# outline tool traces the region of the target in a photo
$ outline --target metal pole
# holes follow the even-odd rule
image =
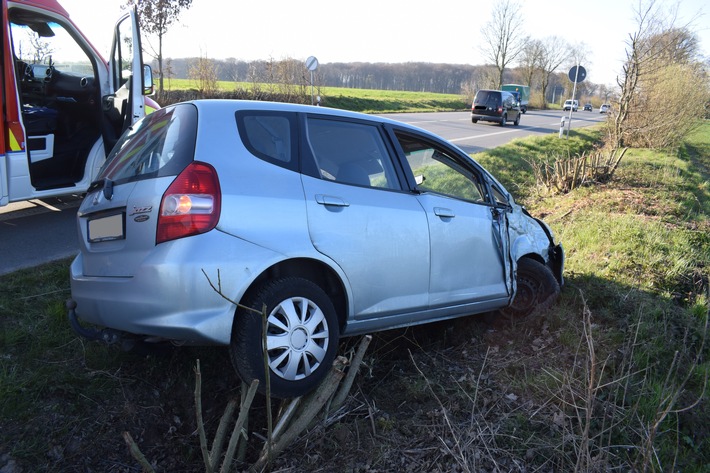
[[[313,80],[313,72],[311,69],[310,73],[311,87],[311,105],[314,105],[314,99]]]
[[[575,78],[573,88],[572,106],[570,108],[568,124],[566,136],[567,140],[569,137],[569,131],[571,127],[573,106],[576,94],[576,87],[578,78],[579,68],[579,63],[578,63],[575,70]]]

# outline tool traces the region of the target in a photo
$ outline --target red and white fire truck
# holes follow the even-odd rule
[[[117,21],[109,61],[104,58],[71,20],[66,10],[55,0],[0,0],[3,4],[0,11],[2,56],[0,62],[0,92],[2,96],[0,146],[0,206],[16,201],[85,192],[118,138],[127,127],[158,105],[146,95],[152,94],[152,74],[149,66],[143,66],[137,17],[134,9],[127,12]]]

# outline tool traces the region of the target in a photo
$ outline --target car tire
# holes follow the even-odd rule
[[[504,114],[501,119],[500,123],[499,123],[501,127],[502,127],[506,126],[507,120],[507,115]]]
[[[529,319],[536,315],[545,311],[555,302],[560,292],[560,285],[549,267],[531,258],[523,258],[518,261],[516,278],[517,290],[512,303],[507,307],[499,311],[502,316],[512,321],[520,321]]]
[[[330,370],[337,351],[339,336],[338,318],[331,300],[319,286],[305,278],[289,277],[266,282],[244,300],[244,306],[250,308],[239,307],[236,312],[229,350],[232,363],[239,377],[247,384],[258,378],[260,392],[266,393],[266,381],[263,345],[263,324],[262,309],[266,308],[266,340],[269,369],[270,396],[283,399],[302,396],[317,387]]]
[[[479,121],[476,119],[472,119],[472,123],[475,124]]]
[[[520,115],[519,113],[516,117],[516,118],[514,122],[514,126],[518,126],[520,122]]]

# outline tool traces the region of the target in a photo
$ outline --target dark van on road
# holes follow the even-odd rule
[[[497,90],[488,90],[484,89],[477,92],[472,105],[472,122],[476,124],[479,120],[495,122],[504,127],[511,120],[516,126],[519,125],[521,112],[515,97],[509,92]]]

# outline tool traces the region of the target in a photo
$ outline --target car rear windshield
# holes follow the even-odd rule
[[[118,184],[132,181],[179,174],[194,158],[197,123],[197,110],[192,104],[180,104],[159,110],[145,117],[124,133],[114,147],[97,177],[97,182],[107,178]]]
[[[500,102],[501,94],[495,91],[489,91],[481,90],[477,92],[474,101],[475,104],[486,105],[490,107],[496,107],[500,106]]]

